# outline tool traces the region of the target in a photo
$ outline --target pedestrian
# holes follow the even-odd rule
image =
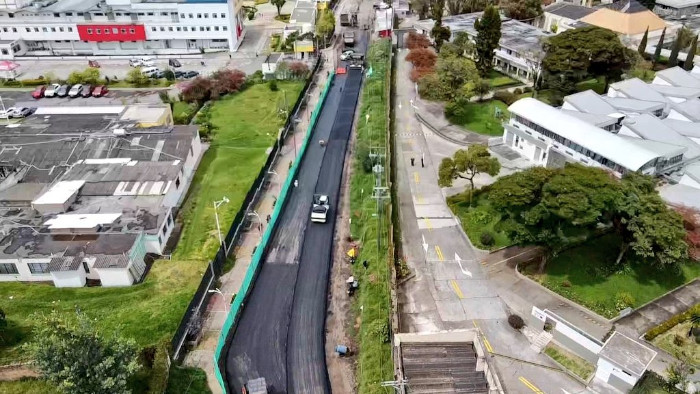
[[[266,218],[267,223],[269,223],[271,219],[271,216],[268,214]]]
[[[229,55],[229,59],[232,59],[232,56],[230,52]]]
[[[205,63],[202,59],[201,64],[201,66],[205,66]]]
[[[298,180],[295,179],[294,184],[295,189],[297,186],[298,188]]]
[[[422,154],[421,161],[421,165],[424,169],[424,154]]]
[[[105,76],[105,80],[106,84],[109,84],[110,80],[108,76]]]
[[[362,264],[365,269],[367,269],[369,264],[368,265],[368,261],[366,260],[364,260]]]
[[[415,163],[415,158],[413,157],[410,158],[411,166],[414,166],[415,165],[414,161]]]
[[[262,232],[263,230],[263,224],[261,223],[259,223],[259,231]]]

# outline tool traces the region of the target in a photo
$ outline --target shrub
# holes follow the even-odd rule
[[[672,317],[659,325],[651,329],[645,334],[644,338],[649,341],[666,332],[677,325],[684,322],[690,318],[693,313],[700,313],[700,304],[694,306],[686,312],[672,316]]]
[[[383,343],[390,343],[390,334],[389,325],[387,320],[374,320],[369,328],[369,332],[372,337],[381,339]]]
[[[49,83],[49,81],[43,78],[38,78],[36,79],[24,79],[20,81],[23,86],[35,86],[44,85]]]
[[[263,74],[261,70],[257,70],[252,74],[247,77],[246,84],[255,84],[262,83],[264,78]]]
[[[493,245],[495,241],[493,236],[490,232],[486,231],[481,233],[480,238],[480,243],[485,246],[489,246]]]
[[[212,83],[210,79],[200,76],[191,81],[182,91],[182,96],[184,101],[189,103],[196,102],[201,104],[205,102],[209,99],[211,95]]]
[[[570,281],[567,280],[563,280],[565,281],[562,281],[561,286],[565,288],[570,288],[572,285]]]
[[[406,41],[406,47],[410,49],[421,48],[426,48],[430,46],[430,40],[424,35],[414,32],[409,32]]]
[[[510,105],[514,103],[514,102],[518,100],[518,97],[514,94],[504,90],[500,90],[502,91],[496,91],[493,96],[494,99],[502,102],[506,104],[506,105]]]
[[[273,80],[270,81],[268,85],[270,90],[272,91],[276,91],[278,90],[277,81],[273,79]]]
[[[161,91],[158,93],[159,97],[163,103],[170,103],[170,98],[167,91]]]
[[[520,316],[515,314],[512,314],[508,316],[508,322],[511,327],[517,330],[518,330],[522,329],[525,325],[524,321],[523,320]]]
[[[515,88],[517,89],[514,89],[513,94],[517,95],[521,95],[523,92],[523,90],[519,88]]]
[[[167,386],[169,374],[169,365],[167,344],[163,343],[156,348],[153,356],[152,369],[149,377],[148,392],[150,394],[161,394],[165,392]]]
[[[308,66],[305,62],[297,61],[295,62],[290,63],[289,68],[291,75],[295,78],[302,79],[306,77],[309,73],[310,71]]]
[[[437,61],[437,54],[432,50],[428,48],[416,48],[412,49],[406,57],[406,60],[412,63],[415,68],[433,68]]]
[[[678,334],[676,334],[673,339],[673,341],[674,345],[679,346],[683,346],[683,345],[685,342],[685,338],[682,336]]]
[[[636,300],[635,299],[630,293],[626,292],[621,292],[616,294],[616,306],[619,311],[628,307],[632,308],[636,304]]]
[[[527,86],[522,89],[523,94],[524,93],[529,93],[533,91],[533,88],[528,86]]]
[[[434,68],[416,68],[414,67],[411,71],[409,76],[411,81],[413,82],[417,82],[424,77],[435,72]]]
[[[171,81],[175,80],[175,76],[174,72],[170,69],[166,69],[163,74],[164,78],[169,81]]]

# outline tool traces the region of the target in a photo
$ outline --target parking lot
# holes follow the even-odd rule
[[[142,103],[145,104],[154,104],[161,103],[157,91],[131,90],[119,90],[115,91],[109,91],[106,96],[96,98],[94,97],[85,98],[79,97],[75,98],[63,97],[43,98],[38,100],[31,98],[31,91],[4,91],[0,92],[0,97],[5,108],[15,107],[66,106],[88,106],[111,105],[122,105]]]

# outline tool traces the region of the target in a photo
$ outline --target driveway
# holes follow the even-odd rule
[[[498,287],[492,283],[480,262],[488,253],[474,249],[446,204],[443,192],[437,185],[437,165],[441,159],[449,154],[444,146],[450,143],[433,134],[416,120],[411,102],[415,94],[413,84],[401,82],[409,80],[410,64],[405,61],[406,49],[397,53],[397,92],[395,101],[397,174],[403,249],[408,265],[415,276],[407,280],[399,289],[399,315],[401,332],[434,332],[453,329],[479,327],[495,352],[512,358],[494,357],[493,361],[506,392],[525,393],[532,391],[523,381],[544,392],[561,393],[563,388],[570,393],[585,392],[584,386],[562,373],[531,364],[554,365],[547,357],[531,350],[527,339],[507,324],[509,309],[501,298]],[[460,149],[460,145],[452,144],[451,152]],[[415,102],[420,112],[423,102]],[[415,159],[413,167],[410,161],[411,157]]]

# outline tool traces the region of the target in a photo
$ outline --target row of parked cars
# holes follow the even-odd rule
[[[166,70],[162,70],[157,67],[146,67],[141,69],[142,73],[150,78],[160,79],[165,77]],[[195,71],[185,71],[175,70],[173,72],[175,79],[186,79],[193,78],[199,75],[199,72]]]
[[[128,60],[131,67],[155,67],[155,59],[151,57],[145,57],[136,58]],[[177,68],[181,67],[181,63],[176,59],[169,59],[167,64],[171,67]]]
[[[32,114],[36,111],[36,108],[22,107],[11,107],[0,111],[0,119],[23,118],[28,116]]]
[[[39,99],[43,97],[69,97],[73,98],[80,97],[102,97],[108,93],[108,88],[103,85],[91,86],[93,85],[81,84],[69,85],[52,84],[47,86],[38,86],[32,93],[32,97],[35,99]]]

